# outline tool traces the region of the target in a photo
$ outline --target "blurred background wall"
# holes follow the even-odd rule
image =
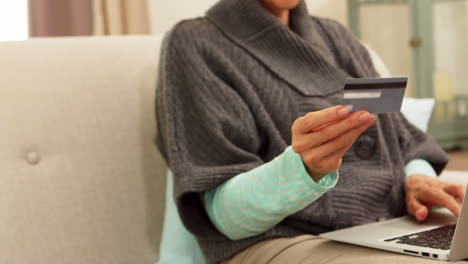
[[[29,22],[29,36],[34,37],[71,36],[100,35],[150,34],[150,29],[149,4],[148,0],[28,0]]]

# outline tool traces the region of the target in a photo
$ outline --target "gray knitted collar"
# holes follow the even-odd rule
[[[327,95],[343,89],[343,80],[349,75],[334,65],[334,59],[331,55],[324,41],[325,36],[318,22],[309,16],[305,2],[302,0],[295,9],[291,10],[290,21],[290,28],[283,24],[271,14],[256,0],[221,0],[206,13],[207,19],[217,26],[226,36],[262,62],[281,78],[306,95]]]

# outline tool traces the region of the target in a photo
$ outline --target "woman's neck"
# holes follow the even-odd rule
[[[290,10],[286,9],[279,9],[270,5],[267,4],[263,1],[259,1],[267,10],[277,18],[284,24],[287,26],[289,26],[289,18]]]

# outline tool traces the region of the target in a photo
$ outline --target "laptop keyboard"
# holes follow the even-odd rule
[[[455,230],[455,225],[450,225],[430,230],[398,237],[387,239],[383,241],[388,242],[395,242],[400,244],[404,244],[430,248],[446,250],[450,249]]]

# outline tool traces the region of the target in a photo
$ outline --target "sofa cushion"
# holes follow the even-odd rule
[[[157,257],[164,203],[165,165],[153,144],[155,130],[154,113],[154,96],[156,72],[161,37],[96,37],[92,38],[56,38],[0,43],[0,121],[2,125],[0,132],[0,231],[0,263],[20,264],[27,263],[103,263],[154,263]]]

